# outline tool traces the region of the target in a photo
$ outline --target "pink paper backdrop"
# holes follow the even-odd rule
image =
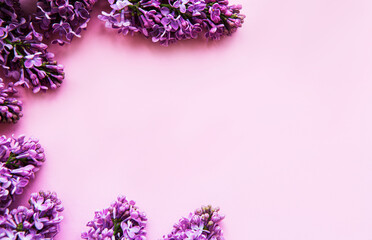
[[[3,134],[25,134],[39,138],[46,151],[47,161],[23,196],[21,203],[26,203],[29,194],[40,189],[57,191],[65,207],[63,229],[56,239],[77,240],[96,210],[106,207],[120,194],[136,200],[141,209],[148,213],[148,240],[158,239],[170,231],[173,223],[200,205],[209,203],[220,206],[226,217],[224,226],[226,240],[372,240],[372,234],[372,29],[372,0],[317,0],[309,1],[287,0],[241,0],[243,11],[247,16],[244,26],[234,35],[219,42],[191,41],[178,43],[168,48],[161,47],[141,37],[124,37],[106,29],[96,18],[100,10],[95,10],[92,20],[82,39],[75,40],[68,46],[52,48],[61,64],[65,65],[66,79],[61,88],[54,93],[35,95],[24,92],[24,116],[17,125],[0,128]],[[34,1],[24,1],[32,9]]]

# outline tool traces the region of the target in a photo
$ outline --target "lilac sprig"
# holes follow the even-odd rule
[[[34,175],[45,160],[44,150],[37,139],[31,138],[26,140],[25,136],[7,138],[6,136],[1,136],[0,139],[0,213],[5,211],[13,201],[16,195],[22,194],[24,188],[34,176]]]
[[[59,225],[63,218],[60,214],[63,210],[63,208],[60,201],[55,193],[40,191],[41,192],[31,194],[29,201],[30,207],[19,206],[19,207],[10,211],[8,209],[0,218],[0,239],[29,240],[52,239],[59,231]]]
[[[54,59],[54,54],[47,52],[47,45],[42,44],[43,36],[35,30],[32,22],[20,16],[14,6],[13,2],[17,3],[19,1],[0,0],[0,65],[5,71],[6,76],[13,78],[15,82],[14,86],[23,86],[32,89],[35,94],[41,90],[54,89],[60,86],[64,78],[63,66],[58,64]]]
[[[89,230],[81,234],[82,239],[95,240],[110,240],[114,239],[119,240],[119,239],[128,240],[146,240],[146,231],[143,229],[146,227],[147,219],[145,213],[140,211],[139,210],[134,201],[129,201],[124,197],[118,197],[117,201],[113,202],[110,207],[96,212],[93,220],[87,223]]]
[[[0,79],[0,122],[15,123],[23,116],[21,110],[22,112],[22,101],[18,100],[16,97],[17,90],[15,88],[13,83],[10,83],[6,86],[1,78]]]
[[[90,18],[90,13],[94,4],[98,0],[38,0],[37,5],[37,11],[34,16],[34,21],[40,28],[46,38],[51,38],[53,39],[52,43],[58,43],[62,45],[65,43],[70,43],[74,37],[81,37],[81,31],[86,28]]]
[[[163,237],[164,240],[182,240],[186,239],[201,240],[224,240],[223,232],[219,224],[225,217],[219,213],[219,208],[212,208],[212,206],[207,206],[197,210],[193,213],[190,213],[190,215],[179,220],[179,222],[174,225],[171,233]]]
[[[158,42],[162,45],[166,46],[179,40],[192,39],[197,38],[203,31],[205,38],[213,40],[219,40],[222,36],[226,36],[230,35],[242,26],[245,16],[240,13],[241,5],[228,5],[228,0],[132,0],[108,0],[112,9],[110,13],[104,12],[98,16],[100,20],[104,21],[108,28],[118,29],[118,33],[131,34],[138,32],[149,38],[154,42]]]

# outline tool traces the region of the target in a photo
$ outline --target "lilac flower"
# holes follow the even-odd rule
[[[207,19],[204,24],[205,28],[209,30],[205,33],[205,36],[209,39],[215,40],[219,40],[222,35],[223,37],[224,31],[224,26],[223,24],[219,24],[217,25],[212,21],[208,19]]]
[[[173,5],[173,7],[178,8],[179,8],[181,13],[185,13],[186,11],[186,4],[189,3],[189,0],[176,0]]]
[[[219,214],[219,208],[212,208],[211,206],[207,206],[197,210],[193,213],[190,213],[190,215],[179,220],[179,222],[175,224],[171,233],[163,237],[164,240],[224,240],[223,233],[221,228],[219,224],[224,218],[224,216]]]
[[[12,78],[15,82],[14,86],[23,86],[32,89],[34,93],[44,90],[57,88],[62,82],[64,77],[63,66],[58,64],[54,59],[54,55],[47,51],[47,45],[42,44],[43,36],[36,31],[32,23],[19,15],[15,7],[18,1],[0,0],[0,36],[0,65],[4,70],[6,76]]]
[[[31,194],[29,202],[30,206],[28,208],[21,206],[10,211],[6,210],[0,223],[0,239],[25,240],[52,239],[59,231],[59,225],[63,218],[60,214],[63,210],[61,203],[56,194],[51,192],[47,192],[39,191],[41,192]],[[41,209],[35,207],[35,202],[46,206]]]
[[[140,232],[141,228],[138,226],[134,226],[131,220],[126,221],[128,222],[123,221],[120,225],[123,232],[123,236],[127,238],[134,239],[136,235]]]
[[[31,68],[35,66],[35,67],[39,67],[41,66],[43,62],[42,63],[42,58],[38,56],[42,54],[39,52],[37,53],[25,56],[24,66],[27,68]]]
[[[0,122],[9,122],[16,123],[22,116],[22,102],[15,97],[17,92],[15,88],[14,87],[13,83],[9,83],[7,87],[5,87],[5,85],[2,79],[0,77]]]
[[[53,33],[59,35],[60,37],[62,36],[66,36],[71,30],[70,24],[65,22],[60,21],[60,23],[55,23],[52,25]]]
[[[133,5],[127,0],[117,0],[115,4],[113,0],[111,0],[108,2],[113,3],[109,6],[113,9],[117,11],[119,11],[125,8],[126,6],[131,5]]]
[[[200,16],[205,8],[206,8],[206,3],[201,1],[195,1],[193,4],[188,7],[188,9],[192,15],[193,17],[198,16]]]
[[[33,177],[45,160],[44,150],[38,142],[38,140],[31,138],[26,140],[24,136],[8,138],[2,135],[0,138],[0,213],[5,211],[13,201],[16,195],[22,194],[24,188]]]
[[[212,5],[213,6],[209,8],[209,11],[211,19],[214,23],[217,23],[221,21],[221,16],[220,18],[221,13],[220,8],[221,8],[219,4],[217,3],[216,3]]]
[[[82,239],[95,240],[110,240],[114,239],[133,240],[146,240],[146,231],[143,229],[146,227],[147,219],[145,213],[139,211],[139,210],[135,205],[135,201],[129,201],[124,197],[118,197],[116,202],[112,203],[110,207],[102,210],[95,213],[94,219],[87,224],[89,230],[81,235]]]
[[[57,43],[61,45],[72,42],[73,37],[80,37],[81,30],[85,30],[90,19],[90,13],[94,4],[98,0],[38,0],[37,5],[37,11],[33,17],[33,21],[38,24],[43,31],[46,38],[51,38],[53,43]]]
[[[167,45],[176,41],[197,38],[200,33],[204,31],[206,39],[217,40],[224,36],[231,35],[238,28],[242,26],[245,16],[240,13],[241,6],[229,5],[227,0],[168,0],[168,2],[160,0],[108,0],[112,9],[110,13],[104,12],[97,17],[105,23],[106,27],[116,29],[125,35],[129,33],[132,34],[136,32],[141,32],[146,38],[151,38],[153,42],[158,42],[162,45]]]
[[[118,23],[117,16],[120,14],[114,14],[113,12],[111,13],[102,12],[102,15],[99,16],[100,20],[105,21],[106,25],[106,27],[110,27],[117,26],[119,22]]]

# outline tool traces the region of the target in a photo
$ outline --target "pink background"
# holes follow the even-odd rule
[[[96,19],[99,9],[94,10],[93,19],[83,37],[64,47],[55,46],[50,50],[55,52],[59,62],[65,66],[66,80],[60,89],[52,93],[37,95],[24,92],[24,116],[16,126],[1,126],[0,132],[8,135],[12,133],[38,137],[47,154],[47,161],[19,202],[26,203],[30,193],[41,189],[57,191],[65,207],[62,230],[56,239],[77,240],[96,210],[106,208],[120,193],[135,200],[140,208],[148,214],[148,239],[158,239],[170,231],[173,223],[202,204],[218,205],[226,216],[224,226],[226,240],[372,240],[372,234],[372,29],[372,0],[317,0],[309,1],[287,0],[236,0],[231,3],[243,3],[243,12],[247,17],[243,27],[236,34],[219,42],[207,42],[200,40],[181,42],[167,48],[161,47],[141,37],[121,36],[107,29]],[[26,1],[31,10],[33,1]]]

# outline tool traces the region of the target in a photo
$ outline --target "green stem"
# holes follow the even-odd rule
[[[23,231],[23,223],[22,222],[18,224],[16,228],[17,233],[18,232]]]
[[[116,235],[122,231],[121,228],[120,224],[121,222],[120,220],[116,219],[112,219],[112,220],[114,224],[114,232],[113,234],[116,238]]]
[[[18,46],[24,49],[25,47],[29,47],[30,45],[31,44],[26,44],[20,41],[11,42],[9,39],[5,38],[4,41],[9,44],[13,46],[12,47],[16,50],[17,54],[24,57],[24,55],[18,50],[17,46]],[[22,59],[20,59],[21,64],[23,67],[24,63],[24,60]]]
[[[15,168],[19,168],[19,164],[15,163],[18,161],[24,164],[25,164],[29,161],[28,160],[27,158],[23,158],[17,159],[15,155],[12,153],[11,152],[6,162],[5,163],[6,166],[9,167],[11,166]]]

